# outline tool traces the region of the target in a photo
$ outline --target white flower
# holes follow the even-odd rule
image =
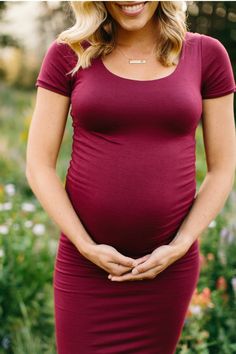
[[[5,210],[11,210],[12,208],[12,202],[7,202],[3,204],[5,205],[4,206]]]
[[[12,203],[10,202],[7,202],[0,204],[0,211],[5,210],[11,210],[12,208]]]
[[[34,234],[37,235],[41,235],[45,233],[45,226],[42,224],[36,224],[32,227],[34,228],[32,229]]]
[[[4,209],[7,210],[11,210],[12,208],[12,202],[7,202],[5,203],[4,204]]]
[[[11,196],[15,194],[15,185],[10,183],[5,185],[5,190],[8,195]]]
[[[4,256],[4,251],[1,247],[0,250],[0,258]]]
[[[217,221],[213,220],[209,223],[208,227],[210,228],[214,228],[216,226],[216,222]]]
[[[33,226],[33,222],[31,220],[27,220],[24,222],[24,226],[27,228],[29,228]]]
[[[6,225],[0,225],[0,234],[8,234],[9,230],[8,226]]]
[[[192,314],[197,315],[201,314],[202,312],[202,310],[200,306],[198,305],[190,305],[190,310]]]
[[[34,209],[36,209],[34,204],[28,202],[24,202],[23,204],[22,202],[22,210],[29,212],[32,212],[36,210]]]

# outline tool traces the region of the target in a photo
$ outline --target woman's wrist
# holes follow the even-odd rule
[[[177,234],[175,238],[168,244],[173,247],[173,249],[176,253],[177,257],[179,255],[184,255],[188,250],[191,246],[193,242],[194,241],[190,238],[187,239],[186,237],[184,238],[179,235],[181,234]]]
[[[76,246],[78,250],[81,254],[87,256],[85,255],[89,254],[94,246],[97,245],[90,237],[87,233],[86,235],[82,236],[81,236],[76,245]]]

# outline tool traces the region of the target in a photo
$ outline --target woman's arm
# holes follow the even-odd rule
[[[26,176],[29,184],[32,190],[43,207],[54,221],[70,239],[81,253],[85,245],[89,243],[94,244],[93,240],[89,236],[80,221],[70,201],[62,183],[56,173],[56,163],[63,136],[70,103],[70,98],[50,91],[43,88],[39,87],[37,93],[36,102],[29,131],[26,156]]]
[[[101,268],[108,272],[119,275],[123,274],[132,268],[134,259],[126,256],[117,251],[115,248],[109,245],[95,243],[86,231],[72,205],[65,189],[56,173],[56,163],[63,136],[67,118],[70,100],[69,96],[65,96],[38,86],[35,109],[34,110],[29,132],[27,148],[26,165],[26,176],[29,184],[32,190],[43,207],[53,220],[68,237],[82,255]]]
[[[191,209],[187,216],[184,220],[175,237],[169,244],[176,247],[177,252],[184,253],[188,250],[191,245],[217,215],[223,207],[233,186],[236,164],[236,141],[235,136],[234,107],[233,102],[234,94],[232,93],[225,96],[203,100],[203,114],[202,118],[203,130],[203,136],[205,149],[207,168],[207,173],[200,187],[199,191]]]

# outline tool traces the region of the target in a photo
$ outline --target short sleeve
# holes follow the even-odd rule
[[[222,43],[217,39],[207,35],[201,34],[202,62],[202,80],[201,93],[203,99],[208,98],[213,98],[223,96],[230,93],[236,92],[236,88],[233,70],[229,56],[228,52]]]
[[[71,95],[73,81],[73,77],[68,72],[72,70],[76,63],[75,58],[75,54],[69,46],[65,43],[57,43],[55,39],[49,46],[43,58],[41,66],[35,85],[37,87],[39,86],[68,97],[72,96]]]

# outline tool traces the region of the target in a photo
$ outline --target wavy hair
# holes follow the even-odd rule
[[[73,26],[61,32],[56,39],[57,43],[67,43],[77,55],[78,59],[75,67],[69,72],[73,75],[78,71],[80,67],[85,68],[89,67],[93,58],[100,56],[104,56],[110,53],[115,48],[115,41],[116,27],[115,22],[104,5],[103,1],[70,1],[69,4],[75,19]],[[186,1],[159,1],[157,8],[154,14],[159,24],[159,36],[155,54],[159,61],[165,66],[171,66],[176,63],[176,59],[181,51],[183,41],[187,30],[185,6]],[[84,48],[83,43],[84,41],[89,43],[90,45]]]

